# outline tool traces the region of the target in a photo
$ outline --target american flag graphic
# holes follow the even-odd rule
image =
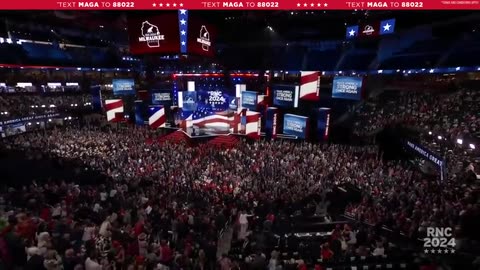
[[[184,9],[180,9],[178,12],[179,27],[180,35],[180,52],[183,54],[187,53],[188,31],[188,11]]]
[[[156,129],[160,127],[164,127],[166,122],[165,108],[163,106],[155,105],[149,107],[149,125],[152,129]]]
[[[217,112],[211,111],[209,107],[204,106],[204,107],[199,108],[193,113],[192,118],[192,124],[201,127],[210,126],[215,127],[232,127],[235,125],[237,125],[241,118],[233,113]]]
[[[112,122],[118,121],[120,120],[118,116],[123,114],[124,110],[123,101],[122,99],[106,99],[104,107],[106,112],[107,120],[107,121]]]
[[[320,80],[320,72],[316,71],[301,71],[300,94],[300,99],[304,100],[315,101],[319,100]]]

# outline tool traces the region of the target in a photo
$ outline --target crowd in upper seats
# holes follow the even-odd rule
[[[25,134],[11,139],[6,145],[8,149],[22,149],[28,152],[65,159],[75,159],[107,176],[106,182],[89,185],[65,181],[33,184],[15,189],[11,188],[1,193],[3,228],[1,235],[3,250],[8,257],[2,262],[31,269],[103,269],[189,269],[213,269],[217,264],[220,269],[265,269],[268,259],[273,259],[268,269],[282,269],[280,254],[262,255],[263,250],[256,250],[248,262],[223,256],[217,261],[217,242],[219,233],[229,219],[234,220],[235,239],[245,240],[252,229],[250,214],[259,215],[259,225],[276,228],[280,216],[296,212],[309,195],[324,193],[339,185],[352,184],[362,191],[363,201],[348,206],[347,213],[362,221],[378,225],[385,225],[414,237],[421,236],[426,226],[458,226],[457,235],[466,234],[463,228],[479,215],[478,194],[460,186],[460,182],[446,182],[447,189],[402,164],[383,162],[375,146],[361,147],[290,142],[286,141],[242,143],[234,148],[189,147],[181,144],[156,144],[152,131],[140,128],[129,128],[120,132],[93,128],[60,130]],[[386,240],[362,231],[353,230],[348,227],[335,229],[330,239],[323,244],[320,257],[326,261],[341,258],[345,255],[383,255],[388,248]],[[27,247],[28,257],[23,252],[23,247]]]
[[[49,113],[62,112],[69,110],[75,110],[85,108],[91,108],[92,99],[90,95],[84,94],[66,96],[65,95],[59,96],[28,95],[0,95],[0,112],[2,112],[0,119],[10,119],[35,115],[40,115]]]
[[[354,129],[357,135],[372,135],[381,130],[388,125],[400,124],[420,131],[420,139],[422,144],[433,151],[438,151],[441,156],[446,155],[441,147],[451,150],[452,168],[465,161],[472,161],[476,155],[475,149],[471,149],[470,144],[475,145],[480,138],[480,91],[463,88],[452,93],[439,93],[432,91],[419,91],[385,92],[376,101],[368,101],[358,110]],[[459,138],[463,145],[458,145]]]

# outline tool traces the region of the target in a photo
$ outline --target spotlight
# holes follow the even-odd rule
[[[475,149],[475,145],[473,144],[469,144],[469,147],[474,150]]]
[[[442,136],[440,136],[436,137],[440,140],[442,140]]]
[[[463,143],[463,140],[461,139],[457,139],[457,143],[460,145],[464,144]]]

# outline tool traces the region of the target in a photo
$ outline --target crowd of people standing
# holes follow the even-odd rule
[[[249,227],[247,217],[261,205],[263,209],[261,219],[269,219],[275,224],[274,216],[282,212],[295,211],[303,199],[313,194],[318,194],[343,184],[352,184],[362,191],[363,201],[347,206],[347,213],[362,222],[387,225],[416,237],[428,226],[460,226],[465,218],[478,216],[478,195],[447,180],[448,189],[442,189],[435,180],[427,179],[420,173],[400,163],[384,161],[376,146],[361,147],[285,141],[269,141],[241,142],[236,148],[220,149],[204,145],[193,147],[182,144],[156,143],[154,131],[141,128],[127,128],[120,131],[95,128],[69,129],[24,134],[7,141],[6,148],[38,153],[42,156],[81,161],[83,165],[105,175],[105,181],[93,184],[75,183],[65,179],[6,189],[1,193],[2,226],[1,239],[2,263],[8,267],[27,269],[169,269],[239,269],[237,263],[218,256],[217,246],[220,233],[229,220],[238,225],[237,238],[247,238]]]

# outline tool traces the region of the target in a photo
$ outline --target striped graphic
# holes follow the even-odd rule
[[[106,112],[107,120],[107,121],[112,122],[114,122],[118,120],[118,116],[123,114],[124,110],[123,101],[122,99],[107,99],[109,100],[105,100],[105,105],[104,107]]]
[[[300,88],[300,99],[304,100],[313,101],[318,101],[319,99],[320,81],[320,72],[316,71],[301,71]]]
[[[166,121],[165,108],[162,106],[158,105],[154,105],[149,107],[149,120],[148,118],[149,125],[152,129],[156,129],[161,127],[165,127]]]
[[[261,114],[257,112],[247,111],[243,111],[242,114],[243,114],[242,118],[244,118],[244,123],[240,123],[239,125],[245,124],[243,125],[245,126],[239,129],[243,132],[239,132],[244,134],[248,137],[255,139],[259,139],[260,138],[261,126]]]

